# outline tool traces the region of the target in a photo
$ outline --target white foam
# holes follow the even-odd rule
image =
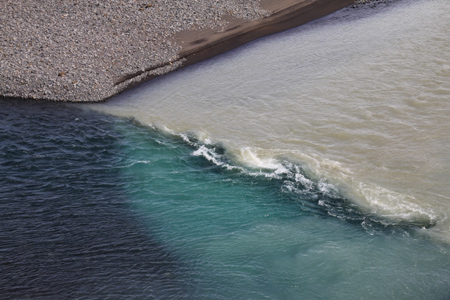
[[[437,218],[435,213],[432,208],[428,208],[425,206],[416,204],[416,199],[412,196],[398,193],[379,186],[371,185],[360,182],[359,187],[356,191],[360,193],[362,197],[362,201],[366,202],[370,211],[383,217],[391,220],[400,221],[423,221],[427,223],[435,223]]]
[[[272,151],[266,151],[262,149],[249,147],[237,148],[229,146],[224,142],[220,143],[230,155],[226,156],[217,153],[214,147],[215,141],[203,133],[191,134],[176,133],[166,127],[164,132],[169,132],[182,138],[186,143],[197,148],[191,154],[195,156],[201,156],[216,165],[229,170],[238,170],[250,176],[261,176],[276,179],[287,179],[283,186],[286,191],[311,196],[317,191],[328,197],[334,198],[342,195],[360,207],[364,211],[378,216],[385,219],[388,223],[407,222],[418,222],[426,224],[435,224],[439,218],[432,208],[427,208],[416,204],[414,197],[398,193],[376,185],[363,183],[351,176],[351,171],[346,168],[339,162],[315,156],[309,156],[304,154],[292,156],[292,152],[283,152],[284,162],[277,158],[280,154],[280,150]],[[304,170],[299,167],[303,163],[307,170],[314,173],[315,180],[306,177]],[[204,136],[206,140],[198,140],[192,136]],[[318,204],[325,207],[325,202],[319,199]],[[260,157],[259,153],[264,153],[264,157]],[[290,156],[293,161],[286,161]],[[298,160],[300,156],[304,161]],[[297,186],[296,182],[302,186]]]
[[[283,168],[281,164],[277,163],[275,159],[271,158],[265,159],[261,159],[255,152],[251,147],[240,148],[238,157],[237,158],[241,163],[249,167],[250,168],[258,168],[272,170],[279,173],[284,171],[277,169]]]
[[[238,167],[251,176],[263,176],[287,181],[284,189],[300,193],[310,189],[316,189],[325,195],[334,196],[338,192],[369,214],[377,214],[388,220],[411,222],[422,220],[436,223],[435,231],[450,236],[448,216],[450,212],[448,176],[450,162],[446,150],[449,146],[450,103],[447,98],[450,82],[445,62],[449,61],[449,2],[445,0],[426,1],[396,1],[396,8],[384,10],[381,4],[375,9],[366,9],[362,16],[352,9],[344,10],[325,19],[252,43],[243,49],[179,72],[111,100],[103,109],[120,116],[132,116],[144,124],[163,124],[161,131],[177,135],[195,148],[194,153],[226,168]],[[215,143],[226,149],[226,156],[216,153],[213,148]],[[195,137],[201,142],[196,145]]]

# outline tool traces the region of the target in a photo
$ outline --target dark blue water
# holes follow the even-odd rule
[[[450,247],[417,234],[417,228],[434,224],[385,224],[375,217],[363,213],[332,191],[324,192],[312,182],[293,180],[289,172],[282,176],[272,176],[263,170],[249,170],[229,163],[224,149],[216,145],[204,145],[175,136],[167,136],[133,122],[58,104],[0,99],[0,294],[2,299],[318,299],[447,299],[450,294]],[[286,162],[286,168],[301,176],[301,166],[293,166]]]
[[[124,137],[113,128],[118,122],[126,127],[132,124],[109,117],[68,108],[56,104],[0,99],[0,299],[50,299],[87,298],[91,299],[122,298],[152,298],[162,294],[166,296],[180,294],[183,285],[177,275],[183,267],[172,254],[153,238],[151,232],[138,221],[129,206],[130,200],[123,191],[128,179],[120,175],[119,168],[125,159],[119,148]]]

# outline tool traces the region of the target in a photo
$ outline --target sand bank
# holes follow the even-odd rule
[[[355,0],[247,0],[201,0],[183,1],[161,0],[114,0],[110,1],[74,0],[45,0],[41,1],[5,0],[0,3],[2,38],[0,42],[1,67],[0,82],[0,95],[10,97],[63,101],[85,102],[102,101],[130,87],[185,66],[201,61],[237,47],[260,37],[288,29],[321,17],[352,4]]]

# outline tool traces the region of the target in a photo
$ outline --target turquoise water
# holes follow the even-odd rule
[[[293,30],[252,43],[236,51],[170,75],[93,107],[121,117],[53,103],[0,99],[0,299],[427,299],[450,300],[449,170],[448,149],[450,80],[448,19],[449,3],[445,0],[403,0],[355,10],[348,9]]]
[[[0,202],[0,299],[116,299],[131,298],[146,299],[181,290],[182,285],[178,279],[165,277],[165,273],[177,273],[182,267],[178,260],[153,237],[131,209],[132,200],[124,190],[128,182],[119,170],[129,161],[120,150],[123,137],[113,128],[119,124],[134,131],[133,125],[114,118],[67,108],[60,105],[30,101],[20,101],[0,98]]]
[[[130,167],[124,170],[129,177],[133,178],[130,189],[135,207],[151,227],[155,236],[189,265],[188,277],[191,282],[188,291],[189,298],[196,299],[428,299],[445,299],[449,296],[450,255],[448,246],[434,244],[428,240],[414,236],[414,226],[384,226],[375,219],[361,213],[339,196],[326,195],[319,190],[299,185],[293,187],[293,180],[287,177],[274,178],[256,170],[230,169],[226,162],[215,164],[195,155],[197,150],[195,141],[190,146],[181,138],[168,138],[151,131],[144,131],[125,134],[132,145],[129,149]],[[219,159],[222,150],[211,148]],[[335,207],[317,205],[319,201],[329,203]]]
[[[339,195],[310,184],[306,178],[300,184],[287,174],[275,176],[271,170],[251,169],[230,165],[222,147],[215,145],[206,145],[188,137],[166,135],[126,120],[52,104],[36,103],[2,99],[1,103],[0,210],[0,271],[0,291],[4,299],[124,299],[436,299],[448,299],[450,274],[450,246],[416,235],[415,224],[387,225],[373,216],[362,213]],[[215,157],[215,163],[198,154],[199,150],[206,151]],[[298,166],[285,165],[300,177],[302,172]]]
[[[325,191],[336,191],[366,213],[378,216],[391,224],[416,223],[428,228],[421,233],[450,244],[450,161],[448,153],[450,146],[450,51],[450,2],[446,0],[397,0],[365,6],[344,9],[324,18],[297,28],[256,41],[234,51],[157,79],[121,94],[103,103],[87,107],[122,117],[134,118],[143,125],[176,135],[191,134],[206,144],[221,144],[232,165],[270,169],[274,174],[295,173],[286,161],[302,168],[305,175]],[[214,158],[201,149],[197,152],[214,162]]]
[[[376,220],[359,212],[346,201],[338,196],[326,195],[318,189],[293,184],[293,180],[287,177],[274,178],[263,171],[236,169],[230,169],[226,162],[215,164],[195,155],[197,150],[195,141],[190,147],[182,138],[168,138],[144,129],[139,132],[125,134],[131,146],[127,149],[128,157],[132,160],[129,168],[124,169],[127,176],[133,178],[130,188],[135,208],[142,213],[146,223],[152,228],[153,234],[188,265],[188,298],[197,299],[428,299],[445,299],[449,296],[450,256],[448,245],[437,245],[427,240],[415,236],[414,226],[384,226]],[[211,148],[211,153],[216,153],[219,160],[222,149]],[[335,206],[318,205],[321,200]]]

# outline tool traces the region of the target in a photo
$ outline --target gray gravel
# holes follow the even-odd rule
[[[177,68],[183,63],[178,58],[179,47],[172,38],[176,32],[189,29],[223,26],[222,15],[231,15],[241,19],[256,20],[268,14],[259,7],[259,0],[91,0],[0,0],[0,69],[0,96],[54,100],[59,101],[101,101],[124,89],[123,84],[114,85],[121,76],[155,68],[141,76],[161,75]],[[173,61],[165,67],[156,67]]]

